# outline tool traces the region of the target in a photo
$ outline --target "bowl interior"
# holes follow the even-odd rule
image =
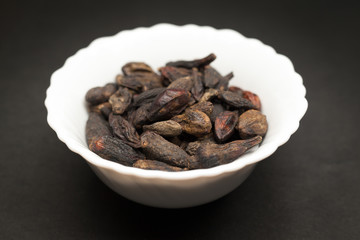
[[[262,102],[262,111],[267,117],[269,125],[268,133],[260,147],[255,151],[250,152],[231,164],[241,166],[237,162],[241,161],[245,165],[258,161],[268,156],[280,145],[286,142],[290,136],[298,127],[299,121],[305,112],[307,105],[304,97],[305,93],[301,77],[297,74],[288,58],[278,54],[271,48],[254,39],[249,39],[232,30],[216,30],[210,27],[202,27],[191,25],[181,27],[166,24],[162,24],[149,28],[141,28],[131,31],[124,31],[114,36],[97,39],[87,48],[81,50],[66,61],[64,67],[54,73],[52,77],[51,86],[48,90],[46,104],[49,112],[48,121],[60,138],[73,150],[83,155],[87,159],[98,165],[101,161],[109,162],[102,159],[88,150],[85,139],[85,124],[88,116],[84,99],[86,92],[91,88],[115,81],[115,76],[121,72],[121,66],[130,61],[144,61],[155,69],[172,60],[200,58],[214,52],[218,58],[211,64],[224,75],[232,71],[235,77],[229,83],[258,94]],[[145,171],[137,169],[133,171]]]

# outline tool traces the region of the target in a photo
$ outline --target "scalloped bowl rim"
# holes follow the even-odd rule
[[[120,174],[127,175],[131,175],[143,178],[151,179],[176,180],[190,180],[203,177],[211,177],[238,171],[246,166],[254,164],[268,157],[276,151],[278,147],[287,142],[292,134],[298,129],[300,121],[307,109],[308,103],[305,97],[306,91],[301,76],[295,72],[293,65],[289,58],[283,55],[279,54],[271,47],[254,38],[247,38],[235,30],[229,29],[218,29],[208,26],[201,26],[190,24],[181,26],[165,23],[161,23],[150,27],[140,27],[130,30],[124,30],[112,36],[101,37],[94,40],[86,47],[79,50],[65,61],[64,65],[52,74],[49,87],[46,92],[45,105],[48,111],[47,120],[49,125],[56,133],[59,139],[72,151],[80,155],[87,161],[95,166],[115,171]],[[230,163],[206,169],[198,169],[189,171],[177,172],[169,172],[154,170],[145,170],[133,167],[129,167],[110,161],[103,159],[73,139],[63,131],[60,123],[55,116],[55,110],[51,104],[56,100],[52,98],[52,92],[56,90],[54,87],[54,83],[58,74],[71,63],[72,59],[84,53],[88,48],[92,48],[101,41],[106,41],[113,38],[117,38],[131,31],[148,31],[154,28],[161,28],[164,27],[191,28],[206,28],[221,32],[229,31],[248,41],[252,41],[264,48],[268,48],[275,55],[292,66],[294,78],[288,80],[297,81],[296,85],[301,89],[303,98],[298,100],[300,104],[298,109],[297,116],[294,116],[295,121],[290,124],[287,129],[270,142],[260,147],[255,151],[242,156],[240,161],[236,160]]]

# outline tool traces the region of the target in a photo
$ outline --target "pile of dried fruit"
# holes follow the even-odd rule
[[[170,62],[159,69],[160,75],[153,71],[151,67],[141,62],[130,62],[122,67],[123,74],[119,74],[116,78],[116,83],[109,83],[102,87],[96,87],[89,90],[86,95],[86,100],[89,105],[89,118],[86,125],[86,137],[89,149],[103,158],[117,162],[124,165],[147,169],[154,169],[168,171],[179,171],[211,167],[232,162],[250,148],[260,143],[267,130],[267,124],[266,117],[260,111],[261,105],[259,97],[253,93],[234,86],[228,86],[233,73],[223,76],[209,65],[216,57],[213,53],[204,58],[191,61],[182,61]]]

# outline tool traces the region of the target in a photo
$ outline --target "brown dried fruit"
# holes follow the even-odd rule
[[[144,125],[143,128],[144,131],[152,131],[162,136],[168,137],[172,137],[180,135],[182,132],[182,128],[180,124],[172,120],[168,120],[166,121],[162,121],[154,123],[150,125]]]
[[[163,119],[168,119],[177,114],[183,111],[187,106],[191,99],[191,95],[188,91],[181,89],[167,89],[155,99],[150,108],[148,116],[147,116],[150,121],[162,120]]]
[[[126,87],[134,90],[139,92],[144,91],[150,90],[151,89],[163,87],[161,77],[155,73],[143,72],[135,72],[130,75],[126,76],[121,75],[117,75],[116,80],[117,84],[120,86]]]
[[[216,138],[219,142],[223,142],[227,140],[231,137],[235,130],[235,127],[238,123],[238,115],[239,113],[237,111],[233,112],[227,111],[223,111],[225,112],[220,113],[216,119],[214,129]]]
[[[218,85],[219,81],[223,78],[220,73],[210,66],[206,66],[204,69],[204,83],[205,87],[210,88],[214,88]]]
[[[225,91],[220,93],[219,98],[226,103],[231,106],[236,107],[234,108],[252,109],[256,108],[250,101],[244,98],[240,95],[236,93],[229,91]]]
[[[266,116],[261,113],[260,111],[256,110],[249,110],[240,115],[238,122],[238,126],[237,127],[241,138],[244,139],[252,137],[258,135],[263,136],[266,134],[268,127]]]
[[[197,151],[198,148],[203,145],[210,144],[214,144],[216,143],[212,133],[205,136],[205,137],[193,142],[188,143],[186,148],[186,152],[191,155],[195,155]]]
[[[165,66],[167,67],[163,67],[159,68],[159,70],[162,76],[172,82],[179,78],[185,77],[191,75],[192,71],[188,69],[183,68],[179,68],[170,66]]]
[[[123,72],[125,76],[130,75],[137,72],[153,72],[152,68],[148,65],[142,62],[130,62],[126,64],[122,67],[122,72]]]
[[[196,154],[196,157],[199,163],[199,168],[209,168],[224,164],[230,163],[238,158],[243,154],[249,149],[254,146],[258,144],[262,141],[262,136],[257,136],[250,139],[244,140],[237,140],[229,143],[218,145],[220,144],[206,144],[199,147]]]
[[[140,142],[140,138],[134,126],[121,116],[119,115],[114,115],[112,112],[109,117],[109,123],[113,131],[114,135],[121,139],[122,140],[127,144],[132,147],[136,148],[140,148],[141,144]]]
[[[176,121],[177,122],[181,125],[184,132],[191,135],[196,136],[201,136],[210,133],[212,127],[211,122],[208,116],[204,113],[198,110],[192,110],[188,109],[184,114],[173,117],[172,120]]]
[[[134,99],[132,106],[134,107],[138,107],[144,104],[146,104],[151,102],[159,95],[163,93],[166,89],[167,88],[155,88],[150,90],[149,90],[141,93],[136,96],[133,97],[133,101]]]
[[[117,91],[110,97],[109,101],[112,106],[113,113],[116,114],[123,114],[131,103],[132,99],[132,95],[130,91],[126,88],[124,88],[120,87],[118,91]]]
[[[104,137],[97,138],[92,141],[89,146],[89,149],[101,157],[105,159],[117,162],[127,166],[132,166],[135,161],[139,159],[144,159],[144,155],[136,151],[131,147],[121,140],[115,137],[109,136],[102,136]]]
[[[215,121],[218,115],[223,112],[225,111],[225,109],[223,105],[219,103],[215,103],[214,105],[213,103],[213,110],[210,116],[211,122],[214,123],[215,123]]]
[[[192,158],[182,149],[178,146],[166,140],[159,135],[155,133],[150,131],[145,131],[141,136],[141,142],[143,151],[149,159],[156,159],[160,161],[164,162],[170,165],[184,168],[185,167],[190,169],[197,166],[197,162]]]
[[[167,89],[183,89],[189,91],[193,88],[194,83],[190,75],[185,77],[179,78],[174,81],[167,86]]]
[[[236,86],[230,86],[228,89],[228,91],[230,91],[238,94],[241,95],[243,94],[243,90],[240,88]]]
[[[202,112],[203,112],[210,117],[210,116],[213,111],[213,104],[211,102],[207,101],[202,101],[204,102],[200,102],[193,105],[189,107],[189,109],[194,110],[198,110]]]
[[[209,64],[216,59],[216,55],[212,53],[211,54],[201,59],[197,59],[190,61],[184,61],[184,60],[172,62],[169,62],[165,65],[167,66],[180,67],[191,69],[192,68],[198,68]]]
[[[202,79],[202,74],[195,68],[194,67],[192,71],[193,84],[194,84],[191,90],[192,95],[196,101],[199,101],[204,93],[204,87]]]
[[[256,110],[260,110],[261,108],[261,102],[259,97],[255,94],[249,91],[243,91],[242,96],[246,99],[250,101],[255,107]]]
[[[86,125],[86,140],[88,145],[90,144],[92,140],[103,136],[112,136],[111,130],[109,124],[100,113],[94,112],[90,112],[89,115]]]
[[[85,97],[86,101],[92,105],[97,105],[104,102],[108,101],[108,100],[112,94],[116,92],[117,88],[116,84],[110,83],[108,84],[107,84],[103,87],[97,87],[90,89],[87,93]]]
[[[100,113],[107,119],[109,115],[112,111],[112,106],[109,102],[105,102],[95,106],[91,106],[90,109],[91,112],[95,112]]]
[[[158,161],[154,160],[137,160],[133,165],[133,167],[150,170],[157,170],[173,172],[180,171],[184,171],[185,169],[173,166],[170,165],[163,162]]]
[[[219,95],[219,91],[217,89],[209,88],[211,89],[207,89],[199,101],[199,102],[208,101],[209,101],[215,97],[217,97]]]
[[[133,123],[133,124],[137,129],[141,129],[143,125],[149,122],[149,120],[147,117],[149,113],[150,108],[151,110],[152,103],[148,103],[141,106],[130,115],[128,120]]]

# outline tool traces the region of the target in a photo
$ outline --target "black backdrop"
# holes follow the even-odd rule
[[[0,239],[241,239],[360,239],[360,149],[358,137],[360,116],[359,111],[359,46],[360,8],[351,2],[307,1],[218,1],[214,2],[172,1],[85,1],[73,2],[57,1],[7,2],[1,1],[0,10],[0,113]],[[292,60],[297,71],[303,76],[309,103],[309,108],[297,132],[291,137],[290,141],[269,158],[259,164],[251,176],[236,190],[219,200],[200,207],[176,210],[157,209],[139,205],[127,200],[108,189],[94,174],[83,159],[70,151],[57,138],[46,122],[46,110],[43,104],[51,73],[62,66],[66,58],[87,45],[95,38],[114,34],[122,30],[142,26],[150,26],[160,22],[167,22],[181,25],[189,23],[234,29],[249,37],[258,38]]]

